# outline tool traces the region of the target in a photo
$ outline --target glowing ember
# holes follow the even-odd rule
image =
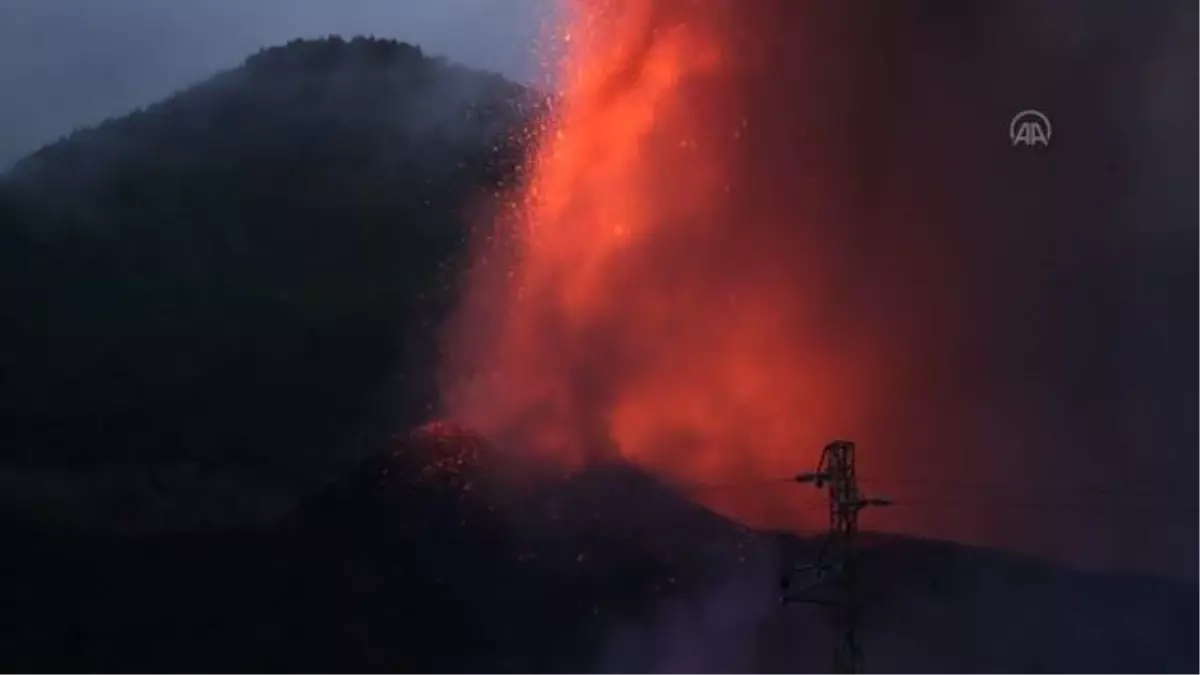
[[[430,422],[412,431],[407,440],[423,448],[425,461],[424,472],[430,475],[441,473],[452,473],[457,474],[478,469],[482,463],[481,459],[486,444],[478,435],[441,420]]]

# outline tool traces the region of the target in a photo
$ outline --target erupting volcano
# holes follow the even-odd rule
[[[864,320],[849,310],[846,285],[854,274],[830,255],[834,195],[821,176],[822,140],[796,125],[786,131],[763,98],[745,90],[769,63],[750,37],[769,13],[756,16],[735,2],[617,0],[575,3],[563,39],[567,51],[559,76],[561,94],[542,133],[517,213],[482,247],[466,307],[457,324],[446,397],[452,417],[503,445],[573,467],[615,454],[682,487],[785,477],[814,463],[823,443],[835,436],[864,436],[881,376]],[[752,523],[765,524],[783,496],[754,490],[749,494],[698,494],[708,505]]]
[[[964,364],[984,376],[970,333],[979,328],[964,290],[979,262],[968,263],[962,229],[932,203],[919,152],[896,171],[894,126],[903,123],[894,102],[887,39],[905,31],[888,24],[887,12],[829,4],[719,0],[587,0],[571,4],[559,88],[513,214],[479,241],[462,310],[450,325],[443,397],[451,417],[512,450],[575,468],[616,455],[681,487],[785,478],[814,465],[823,443],[841,436],[862,443],[866,475],[885,478],[920,458],[939,471],[951,461],[970,461],[954,450],[956,409],[981,405],[961,383]],[[754,526],[800,526],[793,501],[815,497],[784,488],[692,491],[706,505]],[[955,130],[947,129],[940,141],[953,148]]]

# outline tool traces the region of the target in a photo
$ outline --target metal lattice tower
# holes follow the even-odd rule
[[[803,473],[796,477],[797,482],[814,484],[818,488],[828,486],[829,514],[828,532],[814,563],[797,567],[783,582],[783,603],[803,602],[821,605],[830,608],[836,637],[833,660],[833,671],[837,673],[855,673],[861,670],[862,652],[859,637],[860,600],[858,596],[857,541],[859,511],[868,506],[884,506],[890,503],[886,500],[864,498],[858,491],[855,460],[855,443],[847,441],[834,441],[825,446],[816,471]],[[793,578],[802,575],[808,578],[800,588],[792,589]]]

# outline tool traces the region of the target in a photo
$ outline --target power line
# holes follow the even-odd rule
[[[1200,506],[1166,502],[1148,502],[1144,499],[1155,495],[1145,492],[1129,492],[1116,488],[1094,486],[1075,490],[1075,494],[1099,494],[1117,498],[1088,501],[1078,500],[1055,500],[1043,499],[1044,495],[1021,495],[1027,486],[998,483],[983,483],[940,481],[860,481],[865,485],[870,485],[875,492],[887,493],[896,506],[908,506],[924,504],[939,505],[961,505],[990,508],[1065,510],[1077,509],[1088,510],[1122,509],[1190,513],[1200,512]],[[1037,497],[1036,501],[1001,501],[988,499],[980,500],[948,495],[939,490],[937,499],[923,495],[909,496],[913,492],[902,488],[915,486],[976,488],[983,485],[1015,495]],[[795,483],[797,476],[718,483],[686,483],[676,484],[677,489],[692,492],[753,489]],[[1071,489],[1055,490],[1059,494],[1071,494]]]
[[[1054,502],[1050,501],[1036,502],[1020,502],[986,501],[955,499],[941,499],[920,497],[914,498],[896,497],[891,500],[893,505],[899,507],[911,507],[934,506],[943,508],[947,506],[967,506],[978,509],[1004,509],[1050,511],[1070,511],[1075,510],[1091,512],[1110,510],[1158,511],[1167,513],[1190,514],[1200,513],[1200,507],[1172,504],[1149,504],[1110,502]]]
[[[1009,492],[1048,492],[1058,494],[1068,493],[1137,496],[1147,496],[1168,494],[1174,496],[1179,492],[1188,493],[1188,488],[1169,490],[1131,490],[1128,486],[1120,487],[1094,485],[1088,486],[1076,486],[1064,485],[1054,486],[1023,483],[1018,484],[990,481],[894,478],[888,479],[866,478],[859,481],[868,485],[884,484],[894,486],[932,487],[940,490],[949,489],[990,490]]]

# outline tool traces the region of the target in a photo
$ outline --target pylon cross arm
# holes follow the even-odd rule
[[[843,500],[836,502],[836,506],[842,510],[860,510],[867,507],[874,506],[889,506],[893,502],[884,498],[855,498],[857,499]]]

